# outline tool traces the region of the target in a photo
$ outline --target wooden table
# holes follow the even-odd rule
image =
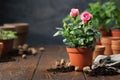
[[[51,72],[47,72],[46,70],[50,68],[51,68],[52,64],[54,64],[56,60],[59,60],[63,58],[67,60],[68,60],[68,54],[66,53],[65,46],[43,46],[45,47],[45,51],[43,52],[38,51],[38,54],[36,56],[30,55],[27,56],[27,59],[23,59],[20,57],[19,56],[15,57],[15,61],[1,62],[0,63],[0,80],[120,80],[120,75],[110,76],[101,76],[93,77],[89,76],[82,72],[77,72],[73,71],[73,72],[62,73],[58,73],[54,74]],[[39,49],[39,47],[35,48],[38,49]]]

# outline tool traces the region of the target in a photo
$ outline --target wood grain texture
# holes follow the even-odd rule
[[[85,74],[85,76],[86,80],[120,80],[120,75],[107,76],[89,76]]]
[[[59,46],[53,46],[55,47],[50,46],[48,47],[47,47],[45,52],[43,54],[41,58],[37,69],[34,77],[33,80],[79,80],[77,79],[81,80],[85,80],[85,79],[82,73],[78,72],[72,72],[62,73],[58,73],[54,74],[50,72],[45,71],[53,66],[51,65],[54,64],[56,60],[59,60],[63,58],[63,59],[68,60],[68,55],[67,54],[64,45],[63,47]]]
[[[88,80],[108,80],[103,77],[105,76],[90,76],[84,73],[85,79]]]
[[[36,65],[39,60],[39,56],[41,56],[41,54],[37,54],[36,56],[31,55],[27,56],[27,59],[23,59],[20,57],[16,57],[16,61],[4,62],[5,63],[1,62],[0,65],[0,80],[31,80],[32,78],[32,76],[36,67]]]
[[[27,56],[27,59],[23,59],[20,57],[18,56],[13,58],[17,59],[15,61],[1,62],[0,63],[0,80],[120,80],[120,75],[108,76],[99,76],[93,77],[86,74],[82,72],[74,72],[76,71],[71,72],[61,73],[57,72],[59,73],[48,72],[47,69],[51,68],[55,63],[56,60],[59,60],[63,58],[63,59],[68,60],[69,60],[68,55],[66,51],[65,46],[43,46],[45,47],[45,51],[44,52],[40,52],[40,50],[36,56],[30,55]],[[37,49],[39,48],[38,46]]]

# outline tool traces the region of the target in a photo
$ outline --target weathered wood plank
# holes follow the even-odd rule
[[[113,76],[104,76],[104,80],[120,80],[120,75],[115,75]]]
[[[86,80],[120,80],[120,75],[108,76],[95,76],[91,77],[93,76],[84,75],[86,76]]]
[[[62,73],[58,73],[54,74],[50,72],[45,71],[53,66],[51,65],[54,64],[56,60],[59,60],[63,58],[67,60],[68,60],[68,55],[67,54],[64,46],[48,46],[50,47],[46,47],[46,49],[41,58],[39,62],[39,64],[35,73],[33,80],[85,80],[84,75],[83,76],[82,72],[72,72]]]
[[[35,56],[30,55],[26,58],[28,59],[23,59],[20,57],[15,57],[16,59],[16,61],[4,62],[0,62],[0,80],[120,80],[120,75],[108,76],[100,76],[92,77],[85,74],[81,72],[77,72],[73,71],[74,72],[60,73],[55,73],[55,74],[51,72],[47,72],[46,70],[52,67],[52,64],[54,64],[56,60],[59,60],[63,58],[67,60],[68,60],[68,55],[65,49],[65,46],[45,46],[45,51],[42,53],[40,52]]]
[[[104,77],[105,76],[90,76],[85,73],[84,74],[84,75],[86,79],[87,80],[105,80]]]
[[[95,76],[90,76],[84,73],[86,80],[120,80],[120,75],[116,75],[108,76],[99,76],[101,75]]]
[[[16,60],[17,61],[3,62],[5,63],[1,62],[0,65],[0,80],[31,80],[35,69],[36,67],[37,62],[38,64],[39,58],[42,54],[39,53],[35,56],[31,55],[27,56],[27,59],[22,59],[21,57],[17,57]]]

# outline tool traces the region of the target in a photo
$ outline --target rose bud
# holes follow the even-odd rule
[[[79,14],[79,10],[74,8],[72,8],[70,14],[70,16],[74,18],[78,16]]]

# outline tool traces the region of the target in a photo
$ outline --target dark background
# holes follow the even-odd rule
[[[60,37],[53,37],[53,35],[56,31],[55,27],[62,27],[62,22],[61,22],[64,17],[69,14],[71,8],[79,8],[81,13],[84,9],[88,8],[88,3],[91,2],[96,1],[94,0],[0,0],[0,25],[3,25],[5,23],[14,23],[25,22],[30,24],[29,31],[28,40],[27,38],[27,43],[31,45],[52,45],[63,44],[62,42],[62,38]]]

